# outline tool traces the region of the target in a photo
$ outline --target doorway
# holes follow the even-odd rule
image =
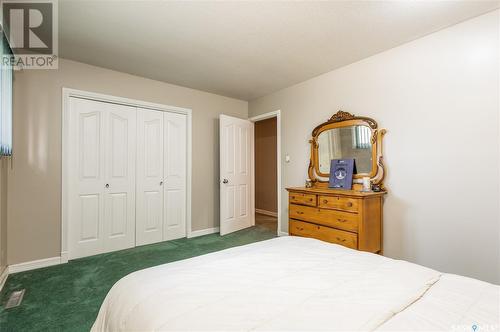
[[[256,220],[262,230],[267,231],[264,227],[268,227],[269,231],[279,236],[288,234],[281,230],[281,167],[280,110],[250,118],[246,120],[221,114],[219,124],[220,173],[219,177],[220,185],[219,195],[220,199],[220,234],[224,235],[256,225]],[[273,147],[266,155],[273,161],[269,162],[264,158],[265,163],[262,169],[266,174],[259,172],[257,180],[255,172],[256,165],[255,142],[255,126],[267,119],[274,119],[266,124],[274,127],[271,140]],[[256,181],[260,182],[263,178],[266,185],[264,189],[258,189],[260,194],[256,194]],[[271,208],[264,205],[256,207],[255,203],[256,199],[271,203]],[[266,175],[272,175],[273,181],[266,180]],[[269,144],[263,144],[266,148]]]
[[[281,236],[279,214],[280,210],[280,192],[281,188],[280,179],[280,146],[279,142],[280,134],[279,130],[280,124],[280,111],[268,113],[250,119],[254,124],[254,153],[255,175],[255,226],[274,233]]]

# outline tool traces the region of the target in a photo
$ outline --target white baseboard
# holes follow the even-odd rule
[[[200,230],[192,231],[188,238],[192,238],[205,235],[216,233],[219,233],[220,229],[219,227],[213,227],[215,228],[211,228]]]
[[[279,234],[279,236],[289,236],[288,232],[286,232],[280,231]]]
[[[67,251],[63,251],[62,253],[61,251],[61,256],[60,258],[61,262],[60,262],[61,264],[68,263],[69,257],[68,253]]]
[[[0,291],[1,291],[7,279],[9,274],[27,271],[50,266],[58,265],[63,263],[67,263],[67,257],[65,262],[62,257],[54,257],[16,264],[10,265],[4,268],[0,275]]]
[[[4,286],[8,276],[9,272],[8,266],[7,268],[6,266],[0,274],[0,291],[2,290],[3,286]]]
[[[276,217],[277,219],[278,215],[277,212],[275,212],[259,209],[255,209],[255,212],[261,214],[269,216]]]
[[[49,258],[37,260],[10,265],[8,267],[8,273],[11,274],[41,268],[56,265],[61,264],[61,257],[51,257],[53,258]]]
[[[0,285],[2,285],[2,278],[7,275],[10,274],[27,271],[35,269],[67,263],[68,261],[68,252],[61,252],[61,256],[49,258],[9,265],[0,276]],[[192,231],[189,237],[190,238],[211,234],[219,232],[219,227],[215,227],[196,231]]]

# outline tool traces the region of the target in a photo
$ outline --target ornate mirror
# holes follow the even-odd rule
[[[347,112],[339,111],[327,121],[314,128],[310,142],[311,144],[311,155],[308,173],[310,178],[315,185],[323,186],[327,187],[330,169],[330,163],[332,159],[355,159],[356,170],[353,181],[355,190],[358,187],[362,177],[370,177],[373,184],[379,185],[383,190],[383,182],[385,174],[382,153],[382,139],[386,131],[385,129],[379,129],[375,120],[365,117],[358,117]]]

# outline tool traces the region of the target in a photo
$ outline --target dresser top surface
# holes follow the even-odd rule
[[[366,197],[381,196],[386,194],[388,192],[365,192],[353,190],[344,190],[325,188],[320,188],[312,187],[314,188],[298,187],[290,187],[285,189],[290,192],[297,192],[313,194],[336,195],[348,196],[361,197],[359,198]]]

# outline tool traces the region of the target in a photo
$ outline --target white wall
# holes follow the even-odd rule
[[[384,247],[386,256],[405,259],[443,271],[475,277],[500,284],[499,224],[499,12],[495,11],[422,38],[253,101],[249,105],[250,116],[280,109],[282,113],[282,163],[287,152],[291,157],[291,163],[283,163],[283,187],[302,185],[306,177],[309,153],[308,139],[314,127],[327,119],[339,109],[376,119],[381,127],[388,130],[385,140],[385,160],[388,167],[387,186],[389,190],[384,209]],[[284,215],[287,215],[287,196],[284,191],[283,199]],[[288,224],[283,223],[284,231]]]

